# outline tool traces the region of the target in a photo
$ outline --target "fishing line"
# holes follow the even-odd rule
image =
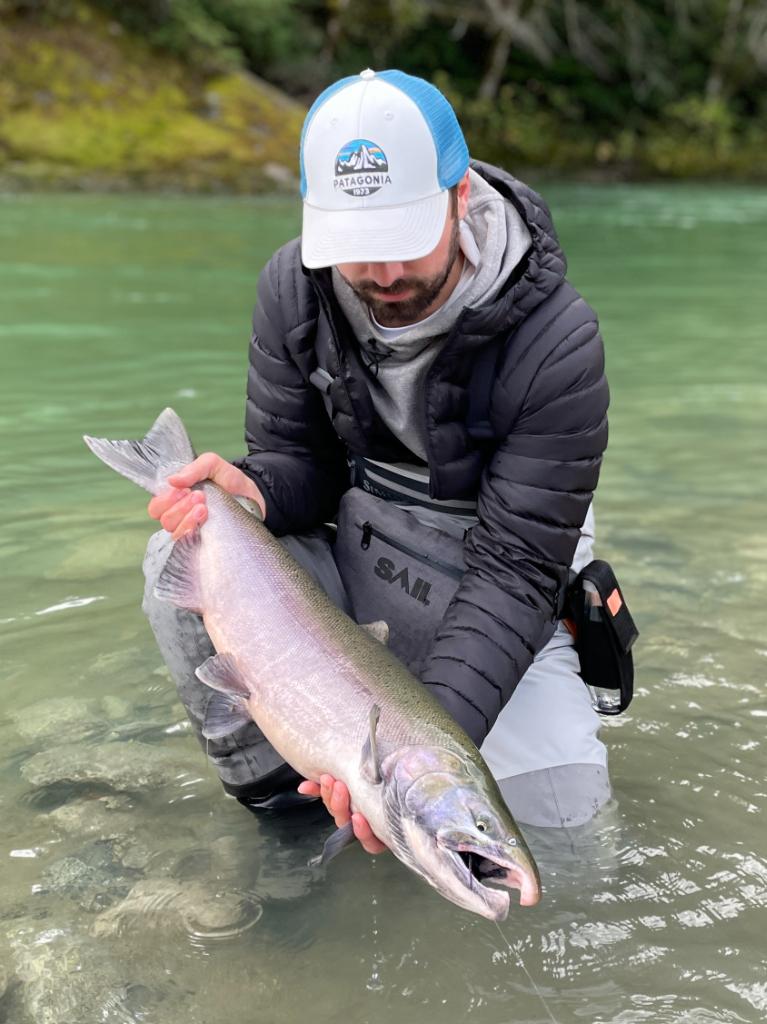
[[[497,921],[495,921],[496,926],[502,939],[507,945],[509,950],[515,957],[517,962],[530,982],[535,993],[540,1000],[552,1024],[559,1024],[549,1007],[548,1003],[529,972],[526,967],[522,959],[520,950],[513,947],[502,931]]]

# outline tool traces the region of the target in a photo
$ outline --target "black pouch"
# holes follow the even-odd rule
[[[632,700],[634,675],[632,647],[639,634],[612,569],[606,561],[594,560],[582,570],[568,588],[565,622],[571,629],[580,661],[582,679],[591,691],[594,708],[601,714],[616,715],[625,710]]]
[[[389,627],[389,648],[417,676],[434,636],[465,571],[462,540],[436,527],[425,525],[411,513],[358,488],[351,488],[341,500],[337,519],[338,527],[334,553],[339,572],[350,600],[355,620],[363,624],[383,620]]]

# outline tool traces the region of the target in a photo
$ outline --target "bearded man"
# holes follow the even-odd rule
[[[308,112],[301,140],[302,236],[279,249],[262,272],[253,323],[246,417],[247,454],[231,463],[209,452],[169,480],[168,492],[151,500],[148,511],[163,524],[147,550],[145,608],[195,729],[200,733],[208,694],[193,672],[212,650],[199,617],[153,599],[152,590],[172,541],[206,520],[205,495],[189,488],[205,477],[258,503],[268,526],[344,610],[363,623],[381,619],[389,624],[391,646],[480,747],[516,819],[532,825],[566,827],[587,822],[610,796],[604,747],[571,636],[561,622],[567,579],[591,560],[592,503],[607,435],[603,347],[595,314],[565,279],[566,264],[544,200],[506,171],[471,160],[451,104],[433,85],[400,72],[366,70],[326,88]],[[283,807],[320,795],[341,826],[351,817],[345,784],[328,777],[300,782],[252,723],[230,736],[205,743],[227,791],[251,809]],[[354,832],[371,853],[382,849],[363,818],[354,815]]]

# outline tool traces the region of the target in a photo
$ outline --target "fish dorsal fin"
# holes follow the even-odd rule
[[[376,732],[380,714],[380,706],[373,704],[369,716],[369,734],[363,745],[361,759],[361,772],[367,779],[377,785],[382,781],[379,765],[378,752],[376,738]]]
[[[237,696],[247,699],[251,694],[251,690],[242,674],[236,661],[230,654],[222,653],[217,653],[208,658],[205,662],[196,669],[195,674],[202,682],[213,689],[232,697]]]
[[[202,614],[202,600],[200,584],[200,551],[201,545],[200,530],[196,529],[176,541],[154,589],[154,593],[157,598],[167,601],[177,606]]]
[[[213,692],[208,703],[201,732],[206,739],[218,739],[231,734],[252,720],[247,708],[246,700],[242,695],[220,692]]]
[[[368,632],[373,638],[377,640],[385,646],[388,644],[390,633],[388,624],[382,620],[378,620],[373,622],[362,625],[362,628]]]
[[[352,823],[348,822],[347,824],[339,828],[328,837],[324,844],[322,852],[309,860],[308,866],[313,867],[324,866],[347,847],[356,841]]]

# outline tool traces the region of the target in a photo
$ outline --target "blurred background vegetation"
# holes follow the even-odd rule
[[[497,162],[519,174],[531,169],[568,177],[747,179],[767,179],[767,0],[474,0],[472,4],[441,0],[0,0],[0,183],[25,187],[162,188],[249,192],[295,187],[298,135],[306,107],[327,83],[366,67],[398,67],[434,80],[454,102],[474,156]]]

